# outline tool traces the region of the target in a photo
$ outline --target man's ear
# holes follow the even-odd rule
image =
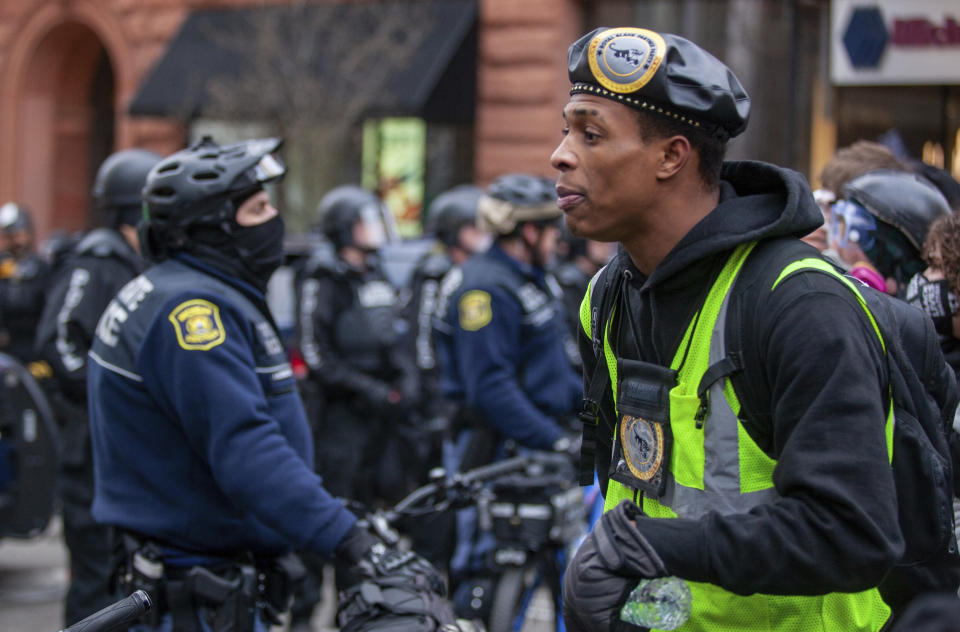
[[[686,164],[691,160],[693,151],[689,141],[685,136],[680,135],[676,135],[660,141],[661,157],[659,167],[656,174],[658,179],[665,180],[671,178],[681,171]]]

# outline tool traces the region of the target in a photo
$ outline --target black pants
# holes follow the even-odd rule
[[[111,529],[95,522],[90,514],[93,497],[93,476],[91,459],[78,466],[65,466],[60,471],[59,488],[62,510],[64,541],[69,552],[70,564],[70,583],[64,606],[64,623],[70,625],[111,604],[120,597],[110,589],[110,580],[113,566]]]
[[[378,485],[379,473],[383,462],[387,440],[384,422],[375,411],[366,411],[352,403],[338,402],[330,397],[315,439],[316,451],[316,470],[322,476],[324,488],[335,496],[359,501],[369,506],[383,498]]]

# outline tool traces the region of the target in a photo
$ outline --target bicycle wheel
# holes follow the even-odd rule
[[[518,632],[548,629],[556,629],[557,607],[553,596],[536,565],[531,564],[526,566],[505,571],[498,580],[492,601],[488,632]]]

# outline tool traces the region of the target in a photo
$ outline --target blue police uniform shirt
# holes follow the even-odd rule
[[[438,306],[437,351],[441,375],[441,388],[445,395],[476,411],[501,434],[531,448],[549,449],[563,433],[556,420],[577,411],[582,395],[582,384],[572,367],[564,343],[567,332],[559,297],[563,291],[542,269],[514,260],[495,244],[486,252],[474,256],[448,273],[442,282]]]
[[[324,490],[314,470],[310,430],[284,350],[259,292],[182,254],[158,264],[123,287],[101,316],[88,364],[88,395],[95,468],[94,519],[157,539],[168,546],[212,554],[249,550],[265,554],[281,553],[295,548],[330,554],[355,521],[355,517]]]

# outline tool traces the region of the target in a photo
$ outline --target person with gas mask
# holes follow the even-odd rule
[[[342,185],[326,193],[318,207],[320,230],[334,247],[307,263],[299,288],[299,346],[308,370],[308,378],[317,384],[326,404],[321,420],[316,420],[318,467],[331,493],[369,504],[381,500],[397,500],[408,490],[397,462],[397,426],[404,423],[417,403],[419,384],[415,364],[401,343],[406,327],[400,316],[397,289],[386,280],[376,252],[386,239],[383,204],[376,195],[355,185]]]
[[[159,606],[146,627],[156,630],[265,630],[289,604],[289,589],[302,568],[287,554],[295,548],[335,557],[359,579],[390,575],[443,589],[435,570],[415,554],[396,551],[357,525],[355,517],[325,489],[314,471],[311,433],[283,345],[263,295],[269,278],[283,260],[284,223],[264,187],[284,176],[285,168],[277,154],[281,140],[268,137],[220,146],[209,137],[160,161],[149,173],[143,193],[145,219],[140,229],[142,251],[156,264],[124,286],[107,306],[96,329],[88,370],[89,407],[96,480],[93,516],[101,523],[115,527],[120,545],[117,574],[123,592],[144,587]]]
[[[580,381],[573,368],[564,343],[568,337],[559,285],[547,271],[561,233],[553,180],[517,172],[494,179],[478,202],[478,226],[494,235],[494,243],[484,252],[474,255],[448,272],[441,283],[435,322],[437,354],[441,392],[457,407],[452,430],[455,437],[445,456],[448,471],[464,471],[507,456],[507,444],[533,449],[570,450],[570,429],[566,423],[573,418],[582,395]],[[486,573],[482,560],[492,542],[488,534],[476,531],[476,519],[469,509],[458,512],[456,523],[456,546],[450,565],[457,614],[468,618],[485,617],[489,607],[489,598],[475,598],[477,592],[489,596]]]
[[[141,192],[148,172],[161,158],[149,150],[135,148],[118,151],[107,158],[98,169],[92,190],[92,198],[102,226],[91,231],[65,253],[55,270],[43,312],[39,317],[34,345],[36,355],[49,366],[52,379],[43,381],[61,432],[59,489],[65,543],[70,555],[70,584],[64,606],[64,622],[69,625],[112,603],[117,597],[110,588],[111,556],[110,530],[94,521],[90,513],[94,490],[92,457],[88,425],[86,380],[88,351],[94,338],[97,321],[110,300],[119,289],[143,270],[145,263],[139,255],[136,229],[141,213]]]
[[[892,170],[874,170],[856,177],[845,183],[840,191],[839,199],[830,205],[830,238],[839,257],[850,267],[848,274],[879,290],[895,296],[904,297],[908,282],[926,267],[921,255],[921,250],[930,225],[937,218],[950,213],[949,205],[941,193],[925,179],[912,173]]]
[[[3,248],[0,254],[0,350],[13,356],[25,365],[35,360],[32,346],[38,319],[44,307],[50,276],[50,266],[36,251],[34,228],[29,210],[22,204],[9,202],[0,206],[0,230],[3,240]]]

